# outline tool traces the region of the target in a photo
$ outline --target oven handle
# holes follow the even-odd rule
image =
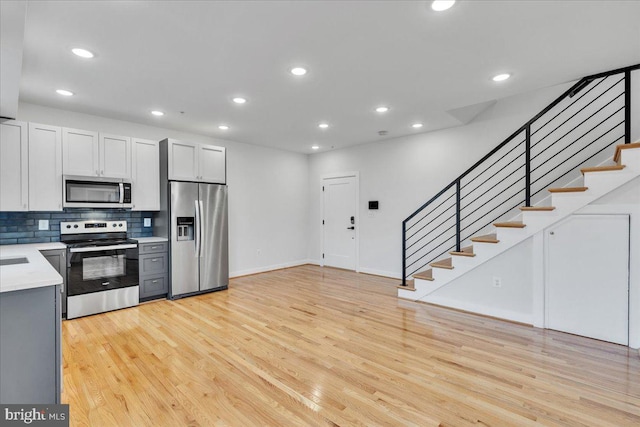
[[[124,203],[124,185],[121,181],[119,184],[119,203],[122,204]]]
[[[104,246],[77,248],[69,248],[70,253],[93,252],[103,251],[108,250],[113,250],[126,249],[137,248],[137,244],[126,244],[122,245],[114,245]]]

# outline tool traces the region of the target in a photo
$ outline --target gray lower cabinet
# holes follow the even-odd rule
[[[46,250],[40,251],[41,253],[47,260],[57,271],[61,275],[63,279],[62,289],[62,296],[61,300],[62,304],[62,311],[63,317],[66,316],[66,299],[67,277],[66,250],[64,249],[58,249],[56,250]]]
[[[0,377],[0,404],[60,404],[62,375],[61,367],[61,287],[57,285],[0,293]]]
[[[162,243],[151,243],[139,244],[139,279],[140,299],[141,301],[165,297],[168,292],[168,243],[164,242]]]

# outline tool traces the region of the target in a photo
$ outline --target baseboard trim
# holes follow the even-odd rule
[[[229,278],[234,278],[252,275],[266,272],[284,269],[288,268],[295,267],[307,264],[316,264],[313,260],[300,260],[266,266],[256,268],[230,272]]]
[[[402,279],[401,275],[397,273],[393,272],[373,269],[365,268],[361,267],[359,270],[360,274],[361,273],[378,276],[389,278],[398,279]]]
[[[505,320],[530,326],[533,326],[533,315],[506,310],[452,299],[448,298],[430,295],[421,301],[426,303],[454,309],[498,319]]]

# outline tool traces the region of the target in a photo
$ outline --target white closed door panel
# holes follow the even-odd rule
[[[628,302],[629,278],[629,215],[575,215],[547,232],[548,246],[547,258],[548,272],[546,305],[547,323],[548,328],[624,345],[628,345],[628,319],[629,315]]]
[[[323,185],[324,189],[323,193],[324,221],[323,229],[324,255],[324,265],[356,271],[356,177],[344,177],[323,179]]]

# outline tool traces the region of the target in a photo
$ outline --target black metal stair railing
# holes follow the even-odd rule
[[[640,68],[638,64],[632,66],[583,78],[404,220],[402,225],[403,275],[402,285],[406,286],[408,277],[423,270],[432,262],[452,250],[460,251],[463,244],[472,237],[489,230],[493,222],[515,216],[520,206],[532,206],[547,196],[545,190],[551,186],[563,186],[580,176],[580,167],[598,165],[612,154],[607,149],[618,143],[631,143],[631,72]]]

